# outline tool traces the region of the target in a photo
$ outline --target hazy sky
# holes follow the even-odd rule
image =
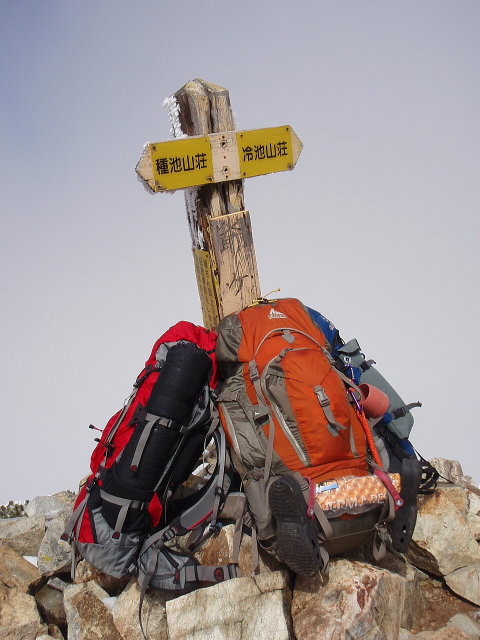
[[[411,440],[425,457],[443,456],[461,460],[465,471],[477,477],[480,371],[479,227],[480,165],[480,2],[460,0],[387,1],[215,2],[4,0],[0,3],[1,276],[1,330],[2,448],[0,503],[75,488],[87,471],[94,436],[88,423],[100,426],[122,405],[156,338],[179,319],[202,323],[182,193],[147,195],[133,173],[145,142],[167,140],[170,126],[162,101],[192,78],[204,78],[228,88],[240,129],[290,124],[305,144],[295,171],[250,179],[245,185],[246,208],[250,209],[262,292],[280,287],[282,296],[296,296],[332,319],[347,340],[354,336],[407,402],[421,399]]]

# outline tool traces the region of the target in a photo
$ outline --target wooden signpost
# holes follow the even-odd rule
[[[188,83],[166,101],[175,140],[147,144],[136,168],[137,175],[152,193],[184,189],[195,267],[205,328],[215,327],[221,318],[250,304],[261,296],[249,213],[245,210],[243,198],[243,178],[293,169],[302,149],[302,144],[290,125],[245,131],[235,131],[228,90],[203,80],[195,80]]]

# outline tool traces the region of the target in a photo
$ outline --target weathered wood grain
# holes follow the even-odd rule
[[[216,218],[239,212],[245,215],[244,206],[243,184],[241,180],[203,186],[185,190],[185,199],[189,226],[196,263],[197,277],[205,324],[212,322],[211,301],[202,299],[202,289],[198,280],[199,251],[207,251],[210,257],[211,273],[219,319],[233,311],[237,311],[249,304],[260,296],[260,290],[250,221],[247,215],[238,216],[229,223],[224,221],[216,225],[211,223]],[[182,133],[191,136],[235,130],[234,120],[228,90],[205,80],[196,79],[189,82],[174,94],[179,107],[178,115]],[[229,256],[222,244],[227,236],[235,255]],[[229,230],[222,240],[221,229]],[[205,279],[205,265],[203,260],[202,272]]]

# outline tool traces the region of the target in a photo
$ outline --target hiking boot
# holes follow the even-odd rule
[[[402,462],[401,477],[401,488],[400,495],[404,501],[404,505],[395,513],[395,518],[391,526],[392,545],[395,550],[404,554],[408,549],[415,527],[417,516],[417,496],[422,475],[421,464],[417,459],[411,458],[404,458]]]
[[[287,476],[282,476],[273,482],[269,491],[269,502],[276,525],[277,545],[277,552],[279,557],[291,570],[300,575],[310,576],[314,575],[320,570],[321,560],[318,538],[319,531],[315,519],[307,517],[307,506],[301,489],[297,481]]]

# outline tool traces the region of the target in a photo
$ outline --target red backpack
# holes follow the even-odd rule
[[[91,473],[77,498],[72,515],[62,538],[71,542],[73,549],[72,568],[76,551],[101,571],[118,578],[130,572],[140,573],[147,557],[159,556],[157,564],[162,576],[157,581],[159,588],[184,590],[189,577],[194,580],[193,573],[184,570],[198,563],[188,556],[177,557],[163,549],[163,532],[168,531],[167,536],[182,535],[215,519],[227,493],[231,478],[223,434],[217,427],[218,421],[212,400],[217,381],[217,367],[215,357],[216,334],[183,320],[172,327],[156,341],[143,369],[136,380],[131,394],[123,406],[108,422],[91,457]],[[211,436],[221,459],[220,469],[204,488],[200,497],[176,510],[169,507],[169,522],[165,519],[164,508],[178,487],[189,477]],[[223,572],[215,567],[204,573],[203,579],[216,582],[237,574],[233,571]],[[154,561],[149,570],[154,579],[156,566]]]

